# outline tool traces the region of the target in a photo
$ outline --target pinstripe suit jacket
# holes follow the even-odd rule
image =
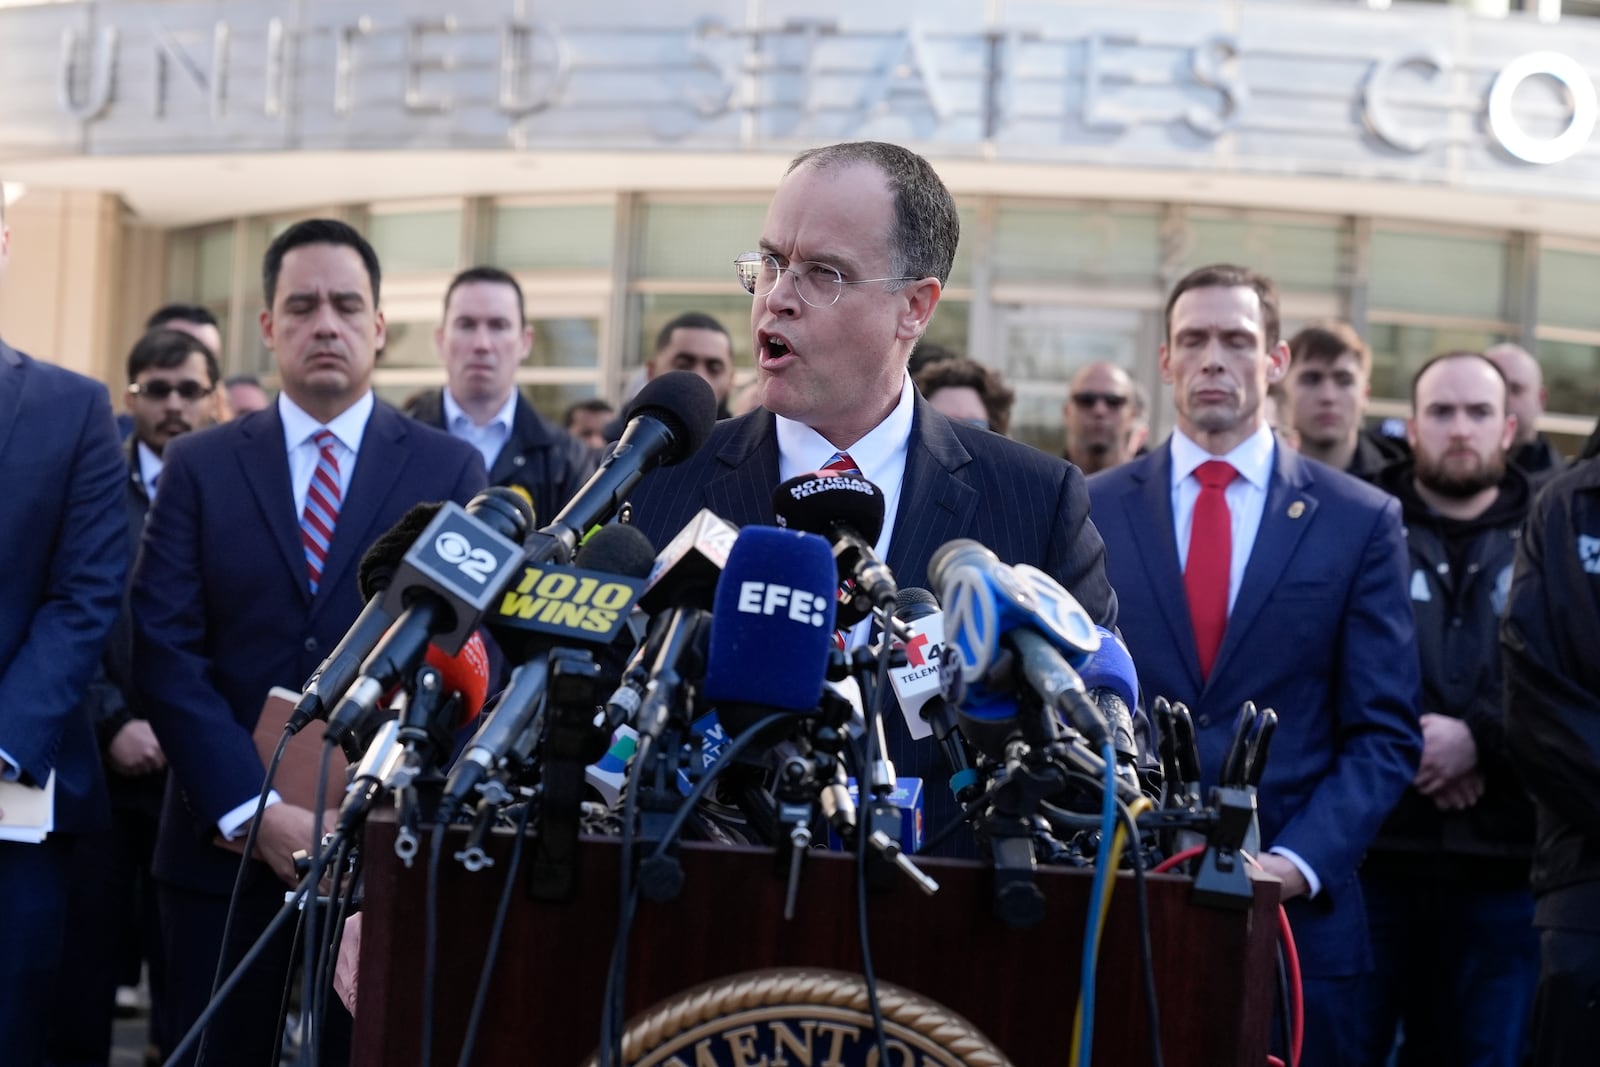
[[[1032,564],[1053,576],[1078,599],[1096,621],[1110,628],[1116,626],[1117,602],[1106,575],[1104,545],[1091,521],[1084,478],[1075,466],[986,430],[952,422],[917,396],[899,507],[886,560],[901,587],[927,586],[927,565],[935,549],[952,539],[971,538],[991,548],[1004,562]],[[660,549],[702,506],[738,525],[774,523],[771,494],[779,482],[779,452],[773,416],[762,408],[717,425],[705,447],[682,463],[647,475],[632,496],[636,523]],[[886,722],[889,752],[900,775],[925,779],[925,822],[935,830],[957,811],[945,783],[949,774],[933,741],[913,742],[900,716],[889,715]]]

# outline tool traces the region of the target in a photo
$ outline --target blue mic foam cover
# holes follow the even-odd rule
[[[702,692],[730,733],[736,735],[762,717],[775,711],[811,711],[820,701],[835,624],[837,570],[828,541],[817,535],[763,526],[748,526],[739,531],[717,587],[709,634],[709,651]]]
[[[1100,646],[1078,670],[1086,689],[1105,687],[1116,693],[1130,709],[1137,706],[1138,680],[1136,669],[1126,646],[1114,632],[1102,626],[1096,626],[1101,639]]]

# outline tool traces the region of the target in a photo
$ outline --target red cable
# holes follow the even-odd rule
[[[1291,996],[1291,1063],[1299,1064],[1303,1041],[1304,1009],[1301,971],[1297,951],[1286,911],[1280,905],[1278,911],[1281,940],[1283,945],[1287,978]],[[1164,873],[1205,852],[1205,846],[1192,846],[1164,860],[1152,869],[1152,873]],[[1284,1067],[1282,1061],[1268,1055],[1268,1063],[1274,1067]],[[1254,864],[1254,857],[1247,857]]]

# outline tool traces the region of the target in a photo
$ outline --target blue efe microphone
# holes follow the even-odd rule
[[[748,526],[740,530],[718,583],[709,631],[709,648],[702,693],[730,735],[737,736],[761,718],[778,711],[807,712],[819,705],[835,626],[837,569],[829,542],[819,535],[764,526]]]

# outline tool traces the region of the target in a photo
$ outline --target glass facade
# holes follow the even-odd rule
[[[1171,425],[1157,370],[1165,291],[1185,271],[1208,262],[1241,261],[1270,273],[1281,286],[1285,334],[1318,317],[1347,317],[1373,345],[1373,413],[1405,414],[1411,373],[1435,352],[1512,340],[1536,347],[1549,391],[1549,430],[1570,450],[1600,407],[1600,248],[1530,233],[1435,227],[1342,215],[1316,216],[1186,205],[972,197],[962,199],[962,250],[927,340],[971,355],[1003,372],[1018,392],[1012,435],[1054,452],[1060,449],[1060,410],[1071,374],[1083,363],[1107,358],[1125,366],[1151,391],[1153,431],[1159,438]],[[397,400],[444,380],[432,346],[444,289],[453,272],[473,263],[494,263],[514,272],[524,287],[537,340],[518,381],[543,412],[556,418],[570,402],[599,394],[615,401],[650,352],[660,326],[686,310],[709,312],[735,337],[735,364],[742,381],[753,372],[746,342],[750,302],[733,278],[731,260],[759,240],[767,196],[706,197],[627,193],[588,198],[465,198],[455,202],[344,208],[339,214],[364,227],[382,256],[390,340],[376,377],[384,397]],[[254,338],[259,252],[287,220],[279,215],[172,232],[165,273],[169,299],[206,304],[224,321],[242,324],[227,369],[271,372],[271,360]]]

